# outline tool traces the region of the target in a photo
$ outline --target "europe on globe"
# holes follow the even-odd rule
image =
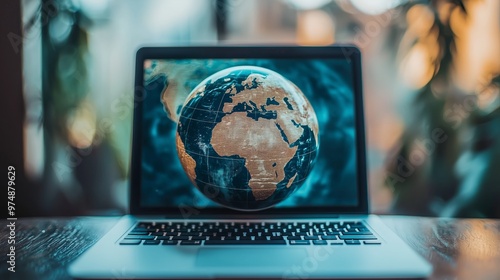
[[[233,209],[250,211],[268,208],[284,200],[299,188],[312,170],[319,147],[318,135],[319,129],[315,112],[308,100],[297,86],[279,74],[271,70],[253,66],[237,66],[222,70],[210,76],[200,83],[188,96],[181,110],[177,126],[176,145],[180,161],[187,175],[195,186],[208,198],[220,204]]]

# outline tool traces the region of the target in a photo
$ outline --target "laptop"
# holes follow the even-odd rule
[[[146,47],[139,50],[136,56],[130,207],[130,214],[123,217],[111,231],[69,266],[69,274],[76,279],[245,279],[426,278],[431,272],[431,266],[385,226],[377,216],[369,214],[368,201],[360,50],[351,46],[304,47],[299,46],[248,47],[213,46],[209,47]],[[271,165],[282,180],[264,194],[251,185],[250,180],[259,176],[242,154],[249,143],[238,139],[260,134],[244,125],[242,120],[224,124],[228,127],[227,137],[214,139],[216,126],[237,109],[251,121],[274,121],[272,116],[259,118],[256,112],[285,113],[271,108],[282,102],[292,111],[292,100],[275,98],[276,92],[263,90],[261,101],[237,101],[234,89],[251,90],[267,77],[258,71],[264,71],[293,84],[305,97],[316,117],[309,126],[317,124],[317,147],[304,170],[298,162],[302,160],[299,147],[287,161]],[[219,105],[209,110],[198,105],[195,111],[218,117],[204,119],[185,114],[185,110],[192,109],[191,98],[201,98],[215,82],[233,83],[217,101]],[[199,128],[212,127],[207,134],[190,139],[179,137],[179,126],[185,124],[186,118]],[[233,169],[214,170],[212,160],[234,159]],[[292,141],[286,141],[287,129],[282,129],[283,139],[266,136],[258,141],[285,141],[292,147]],[[186,148],[188,144],[205,148],[203,157]],[[244,69],[236,74],[249,76],[237,81],[227,74],[235,69]],[[238,147],[228,152],[221,143]],[[293,159],[299,168],[289,168]],[[190,155],[188,161],[178,149]],[[229,189],[234,190],[233,195],[227,195]],[[242,172],[247,175],[236,178]]]

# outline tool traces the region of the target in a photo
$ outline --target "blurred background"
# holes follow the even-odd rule
[[[239,44],[294,44],[303,45],[356,44],[362,51],[368,154],[370,205],[372,213],[410,214],[432,216],[469,217],[500,217],[500,178],[496,177],[500,170],[500,0],[439,0],[419,1],[397,0],[182,0],[21,0],[2,4],[2,83],[6,88],[2,93],[2,130],[2,166],[16,165],[18,215],[28,216],[65,215],[120,215],[127,211],[132,112],[134,107],[133,96],[134,59],[136,50],[141,46]]]

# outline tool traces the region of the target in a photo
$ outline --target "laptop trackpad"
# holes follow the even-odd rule
[[[210,248],[203,247],[198,250],[196,265],[203,266],[218,267],[216,266],[226,267],[230,266],[231,267],[239,266],[244,267],[270,266],[293,265],[307,257],[308,255],[306,250],[302,248],[279,248],[272,246],[269,248]]]

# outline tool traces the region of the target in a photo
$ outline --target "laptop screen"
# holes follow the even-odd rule
[[[354,86],[355,81],[352,61],[343,56],[336,58],[192,58],[147,58],[143,60],[143,97],[140,123],[140,139],[136,139],[140,144],[140,207],[151,208],[175,208],[189,206],[197,208],[223,208],[220,204],[214,202],[196,188],[178,155],[176,138],[178,122],[182,119],[182,109],[190,93],[210,76],[222,70],[237,66],[250,67],[260,67],[277,73],[294,84],[305,96],[314,110],[319,128],[317,138],[319,143],[317,152],[308,174],[291,195],[274,206],[276,208],[350,207],[359,205],[357,138]],[[249,181],[254,170],[244,170],[247,179],[239,180],[240,188],[249,188]],[[215,144],[210,136],[198,140],[211,150]],[[222,109],[224,104],[218,106],[219,114],[230,114]],[[274,102],[270,91],[267,105]],[[225,176],[214,172],[212,180],[216,180],[215,176]],[[243,111],[253,109],[240,106]],[[234,157],[238,157],[238,152],[233,151]],[[252,129],[247,133],[256,133]],[[249,166],[242,165],[243,170]],[[279,170],[280,166],[272,165]]]

